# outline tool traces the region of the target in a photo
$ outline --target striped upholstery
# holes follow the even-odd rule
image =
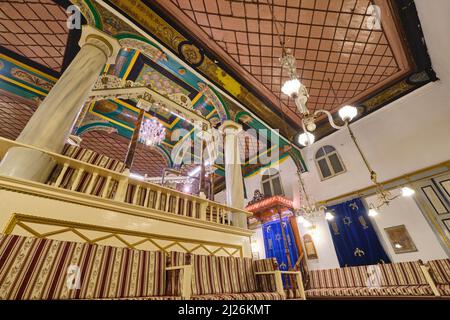
[[[314,289],[325,289],[342,288],[363,287],[366,285],[367,271],[365,267],[348,267],[340,269],[314,270],[309,272],[310,281],[309,288]]]
[[[220,280],[218,257],[214,256],[210,256],[198,255],[193,254],[191,257],[191,261],[193,269],[192,284],[192,295],[203,295],[216,294],[223,293],[223,289],[222,284]]]
[[[306,291],[307,297],[311,298],[322,297],[376,297],[397,296],[401,297],[406,296],[432,296],[433,294],[431,287],[427,286],[401,286],[397,287],[385,287],[371,288],[367,287],[353,288],[346,288],[324,289],[311,289]]]
[[[68,157],[100,167],[121,173],[126,169],[124,163],[119,161],[97,153],[91,150],[71,145],[65,145],[62,154]],[[75,169],[69,167],[65,172],[59,187],[85,193],[93,177],[91,173],[83,172],[76,187],[73,185],[77,176]],[[94,180],[92,189],[90,192],[91,195],[100,196],[103,192],[107,181],[106,177],[98,176]],[[50,185],[54,185],[63,168],[61,165],[57,165],[53,170],[47,182]],[[118,181],[112,180],[106,193],[108,199],[112,199],[118,184]]]
[[[0,235],[0,300],[45,299],[81,299],[149,297],[156,296],[164,296],[165,283],[165,253],[144,251],[88,244],[18,236],[14,235]],[[80,284],[79,289],[71,289],[66,285],[69,279],[68,272],[70,266],[78,267],[80,272]]]
[[[428,263],[430,267],[432,277],[436,284],[437,288],[441,295],[446,296],[450,296],[450,259],[444,259],[440,260],[429,261]]]
[[[382,286],[399,286],[422,285],[429,285],[420,267],[420,263],[417,261],[412,262],[405,262],[399,263],[385,264],[379,265],[382,272]]]
[[[260,282],[259,276],[257,278],[253,271],[274,271],[273,259],[267,259],[255,261],[249,258],[243,258],[199,255],[176,252],[171,252],[168,259],[171,266],[180,265],[192,264],[193,269],[192,282],[192,299],[198,300],[202,299],[215,300],[239,300],[282,299],[283,297],[275,292],[275,285],[273,280],[264,282]],[[179,287],[180,283],[179,278],[179,274],[174,273],[168,277],[166,293],[178,295],[180,291]]]
[[[284,298],[276,292],[253,292],[251,293],[233,293],[229,294],[225,293],[221,294],[209,295],[191,296],[192,300],[284,300]]]
[[[439,260],[429,261],[428,263],[431,269],[433,277],[436,283],[437,284],[441,284],[446,285],[450,284],[450,259],[441,259],[443,260]]]
[[[256,292],[257,290],[256,280],[253,269],[253,260],[250,258],[218,257],[217,258],[219,262],[220,273],[220,283],[222,284],[222,288],[221,293],[243,293]]]
[[[85,162],[104,168],[114,171],[119,172],[123,172],[126,168],[124,163],[115,159],[110,158],[104,155],[99,154],[91,150],[72,145],[66,144],[63,149],[62,154],[65,156]]]
[[[275,281],[273,276],[267,275],[257,275],[258,290],[264,292],[272,292],[276,291]],[[278,269],[278,267],[276,258],[272,258],[270,259],[262,259],[254,261],[254,270],[257,272],[273,271]]]
[[[167,295],[176,296],[181,296],[181,282],[182,270],[174,270],[166,272],[166,289],[165,291]],[[173,251],[169,253],[166,262],[166,267],[176,266],[191,265],[191,256],[185,253]]]
[[[383,264],[374,266],[347,267],[339,269],[319,270],[309,271],[310,280],[309,287],[305,294],[310,298],[319,297],[359,297],[364,296],[368,297],[385,296],[432,296],[433,293],[420,267],[420,263],[417,261],[413,262],[408,262],[388,264]]]

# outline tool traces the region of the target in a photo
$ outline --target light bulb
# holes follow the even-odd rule
[[[300,81],[297,79],[292,79],[285,82],[281,89],[283,93],[291,97],[294,95],[298,94],[299,88],[300,90],[301,85]]]
[[[315,131],[317,127],[315,123],[311,122],[313,123],[306,124],[308,125],[306,127],[309,132],[311,132]]]
[[[343,107],[338,111],[339,115],[343,121],[352,121],[357,115],[357,108],[348,105]]]
[[[373,208],[371,209],[369,209],[369,211],[368,215],[371,217],[375,217],[379,214],[377,210]]]
[[[315,140],[315,136],[312,134],[308,132],[307,132],[299,135],[298,139],[298,143],[303,146],[305,146],[305,147],[313,144]]]
[[[330,221],[334,220],[334,216],[331,212],[327,211],[325,215],[326,220]]]
[[[408,187],[403,187],[402,190],[402,196],[405,197],[410,197],[414,195],[415,194],[415,190],[412,189]]]

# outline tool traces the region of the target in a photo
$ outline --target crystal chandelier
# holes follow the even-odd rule
[[[140,142],[145,144],[145,145],[153,147],[161,144],[164,139],[166,134],[166,130],[163,125],[154,118],[150,119],[145,119],[143,122],[140,130],[139,139]]]
[[[305,228],[314,229],[315,225],[314,220],[320,218],[324,215],[327,220],[334,220],[334,214],[327,210],[326,206],[317,206],[316,202],[311,199],[306,190],[303,180],[301,176],[301,172],[297,172],[300,187],[301,195],[301,206],[295,210],[295,214],[297,217],[298,222],[302,224]]]

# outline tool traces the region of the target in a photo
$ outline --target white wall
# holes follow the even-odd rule
[[[252,252],[255,251],[259,253],[260,260],[266,258],[264,244],[263,232],[262,227],[259,227],[254,230],[256,232],[255,233],[252,237]],[[256,241],[256,244],[254,244],[254,241]]]
[[[387,180],[437,164],[450,159],[450,71],[450,37],[447,36],[450,29],[450,21],[447,16],[450,11],[450,0],[415,0],[418,10],[432,62],[440,81],[425,86],[388,105],[351,125],[365,155],[379,175],[379,181]],[[335,133],[317,142],[312,146],[303,150],[304,159],[309,170],[303,177],[308,192],[315,201],[321,201],[364,188],[371,185],[370,177],[364,164],[346,129]],[[380,230],[380,238],[394,262],[421,259],[426,260],[445,257],[445,254],[415,202],[410,199],[396,199],[391,207],[381,210],[374,225]],[[321,180],[313,159],[314,153],[324,145],[333,145],[338,151],[346,168],[346,173],[325,181]],[[320,236],[315,242],[320,260],[308,263],[312,269],[318,269],[338,267],[338,262],[327,224],[325,220],[317,223]],[[419,250],[417,253],[394,255],[384,232],[384,228],[402,224],[406,225]],[[292,199],[297,207],[300,200],[295,164],[290,158],[279,164],[282,183],[287,197]],[[245,179],[247,194],[250,200],[255,189],[261,189],[261,177],[263,171],[256,175]],[[302,226],[298,226],[302,235],[306,233]]]
[[[286,197],[294,201],[294,205],[298,204],[299,196],[298,183],[297,168],[294,162],[291,157],[287,157],[287,158],[272,166],[270,168],[278,170],[280,174],[282,187]],[[244,179],[247,193],[247,199],[246,203],[251,200],[252,200],[255,190],[263,191],[261,183],[262,176],[265,174],[266,169],[261,170],[256,174],[252,176]]]
[[[379,215],[373,218],[371,218],[375,228],[378,229],[379,238],[382,243],[385,250],[393,262],[415,261],[421,259],[425,261],[447,258],[447,255],[440,245],[437,238],[416,203],[413,197],[409,198],[400,197],[394,201],[387,207],[379,209]],[[395,253],[391,245],[387,234],[383,229],[396,226],[405,225],[410,235],[418,250],[417,252],[398,254]],[[376,195],[365,199],[368,203],[376,201]],[[397,194],[401,190],[394,190],[393,193]]]
[[[319,270],[326,269],[339,268],[339,262],[336,254],[328,224],[324,217],[318,218],[314,221],[316,228],[315,233],[311,234],[311,231],[305,228],[302,224],[298,224],[299,230],[301,235],[309,234],[313,235],[313,239],[316,250],[318,255],[318,259],[314,260],[308,260],[308,267],[312,270]]]
[[[386,180],[443,162],[450,159],[450,144],[448,140],[450,133],[450,61],[448,53],[450,49],[450,40],[447,36],[450,25],[448,14],[450,10],[450,1],[444,0],[418,0],[416,2],[424,31],[427,44],[434,68],[441,80],[423,87],[388,105],[353,124],[352,127],[364,153],[374,170],[378,172],[380,181]],[[325,200],[352,191],[369,186],[370,182],[369,175],[365,166],[346,130],[341,130],[319,141],[312,146],[303,150],[303,154],[310,173],[305,176],[305,180],[316,200]],[[331,179],[321,182],[313,158],[318,148],[328,144],[334,146],[340,154],[347,169],[346,173]]]

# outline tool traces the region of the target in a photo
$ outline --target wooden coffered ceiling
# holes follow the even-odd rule
[[[35,62],[58,72],[60,72],[62,67],[69,31],[66,24],[67,23],[68,15],[63,7],[50,0],[18,1],[20,0],[6,1],[2,0],[0,4],[0,45],[14,52]]]
[[[212,111],[210,104],[216,97],[224,108],[224,117],[243,123],[245,128],[258,128],[270,126],[292,141],[300,129],[300,118],[293,103],[279,92],[286,77],[279,64],[281,47],[275,26],[279,29],[281,38],[297,59],[299,76],[310,92],[309,110],[325,109],[334,112],[343,104],[356,104],[363,116],[432,80],[433,74],[414,5],[412,0],[373,1],[382,8],[382,30],[375,30],[367,27],[369,0],[363,0],[135,0],[69,0],[8,0],[0,2],[0,91],[0,135],[10,138],[16,137],[76,52],[77,46],[76,31],[67,30],[65,6],[74,3],[81,7],[85,21],[116,37],[127,34],[138,37],[137,28],[154,40],[151,45],[161,59],[150,59],[161,75],[180,85],[192,87],[192,99],[208,114]],[[109,155],[122,161],[128,134],[132,126],[118,119],[93,119],[102,125],[116,121],[116,133],[86,132],[84,146],[106,154],[110,151],[101,149],[106,145],[112,145],[118,151]],[[160,154],[143,149],[136,170],[142,174],[158,175],[166,164]],[[108,68],[128,70],[127,78],[133,80],[140,75],[145,64],[135,65],[140,48],[135,48],[118,60],[119,68]],[[250,160],[257,152],[254,143],[246,143],[241,146]],[[326,123],[320,123],[317,131],[319,138],[333,131]],[[117,117],[132,115],[132,107],[118,108]],[[206,82],[215,93],[199,99]],[[252,173],[260,165],[245,165],[244,174]],[[280,147],[283,155],[289,146],[282,140]],[[100,108],[92,108],[102,116]],[[216,116],[217,125],[223,119]],[[100,2],[111,7],[106,9]],[[147,164],[154,160],[156,165]]]
[[[281,68],[279,59],[282,54],[281,40],[292,51],[297,60],[297,70],[303,84],[308,88],[310,96],[307,107],[313,112],[322,108],[335,114],[342,105],[353,104],[362,106],[363,115],[393,99],[392,93],[376,97],[379,103],[376,107],[370,99],[398,84],[408,76],[418,71],[409,49],[399,17],[399,1],[339,0],[255,0],[251,1],[229,0],[155,0],[159,10],[169,17],[215,57],[219,65],[241,80],[276,112],[282,112],[285,120],[296,129],[300,129],[301,117],[292,100],[281,93],[281,86],[289,76]],[[381,29],[373,28],[370,23],[371,16],[369,6],[378,5],[381,9]],[[368,101],[369,108],[363,104]]]

